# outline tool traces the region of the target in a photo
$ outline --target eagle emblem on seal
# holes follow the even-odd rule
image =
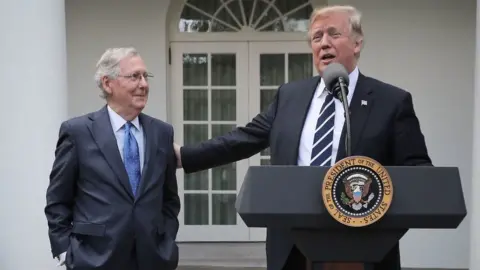
[[[341,200],[345,205],[350,206],[353,210],[357,211],[363,208],[367,208],[371,200],[376,196],[373,192],[369,194],[370,190],[370,186],[373,180],[366,175],[361,173],[354,173],[343,180],[345,191],[341,195]]]

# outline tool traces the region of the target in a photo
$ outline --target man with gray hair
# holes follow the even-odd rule
[[[344,109],[341,102],[326,87],[323,74],[329,64],[336,63],[343,65],[349,74],[349,82],[347,99],[351,116],[352,155],[368,156],[385,166],[405,166],[431,165],[424,138],[413,107],[412,96],[409,92],[363,74],[359,71],[358,63],[364,40],[360,12],[352,6],[330,6],[315,9],[311,16],[309,31],[309,42],[318,76],[284,84],[279,88],[273,101],[266,110],[260,113],[244,126],[235,129],[226,134],[195,145],[175,146],[179,167],[183,167],[186,174],[226,164],[250,157],[268,147],[271,151],[271,165],[326,166],[332,166],[337,161],[346,157],[344,119]],[[279,227],[267,229],[266,249],[268,270],[295,270],[306,269],[307,264],[311,265],[295,245],[289,231]],[[401,270],[399,248],[397,243],[386,255],[381,262],[373,265],[375,270]],[[354,270],[367,269],[363,263],[339,263],[314,264],[314,270]],[[297,185],[294,178],[291,185]]]
[[[173,129],[171,125],[142,113],[148,99],[150,74],[138,52],[133,48],[114,48],[106,50],[98,62],[95,80],[107,103],[100,110],[67,120],[61,124],[50,181],[46,194],[46,203],[45,212],[48,223],[52,254],[59,260],[59,265],[66,265],[67,269],[141,270],[176,269],[178,262],[178,248],[175,241],[179,225],[177,217],[180,209],[176,178],[176,161],[173,148]]]

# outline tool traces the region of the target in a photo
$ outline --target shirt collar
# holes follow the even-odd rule
[[[351,101],[358,79],[359,74],[359,70],[358,67],[354,67],[356,68],[349,74],[349,82],[347,98],[348,101]],[[325,87],[325,83],[323,79],[322,78],[317,89],[316,97],[318,98],[326,94]]]
[[[118,114],[108,105],[107,104],[107,108],[111,123],[113,131],[116,132],[122,128],[127,121],[124,119]],[[136,128],[137,130],[141,130],[140,129],[139,119],[137,115],[131,122]]]

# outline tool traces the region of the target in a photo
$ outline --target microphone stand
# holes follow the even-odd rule
[[[347,92],[347,87],[345,81],[342,77],[339,77],[339,83],[341,95],[341,99],[344,109],[344,113],[346,129],[345,146],[346,153],[346,157],[350,157],[351,155],[351,135],[350,116],[348,103]]]

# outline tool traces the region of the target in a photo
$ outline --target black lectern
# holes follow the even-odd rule
[[[449,229],[457,228],[466,215],[466,208],[458,169],[450,167],[385,167],[391,178],[395,192],[389,209],[380,220],[368,226],[360,227],[349,227],[338,222],[328,213],[322,198],[322,184],[329,167],[273,166],[252,166],[247,172],[236,203],[237,211],[248,227],[279,228],[290,230],[300,251],[314,264],[324,262],[363,262],[367,264],[379,262],[410,228]]]

